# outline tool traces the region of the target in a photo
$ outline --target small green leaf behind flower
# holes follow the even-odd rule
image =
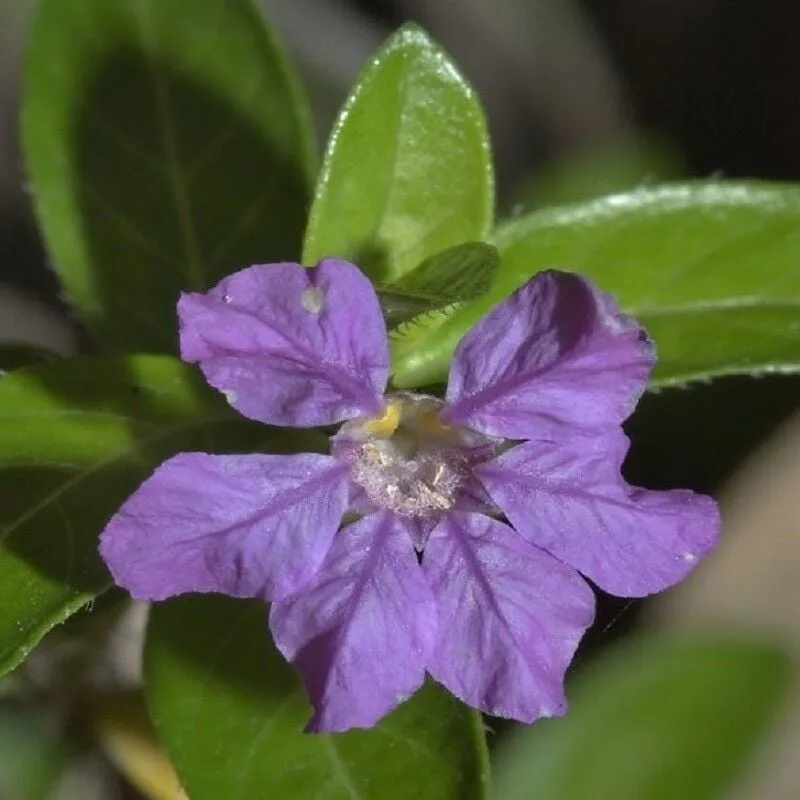
[[[376,288],[387,325],[390,329],[402,323],[414,326],[414,318],[433,310],[479,298],[488,291],[499,264],[499,254],[492,245],[478,242],[471,242],[455,246],[428,258],[415,269],[407,273],[394,283]]]
[[[303,262],[310,265],[327,256],[346,258],[361,267],[376,284],[392,284],[429,257],[455,244],[486,239],[492,221],[494,197],[490,146],[484,116],[474,92],[442,50],[421,29],[409,24],[392,36],[363,72],[334,125],[318,180],[305,239]]]

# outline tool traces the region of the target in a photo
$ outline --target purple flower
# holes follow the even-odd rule
[[[117,583],[139,599],[159,600],[186,592],[212,592],[271,600],[270,625],[277,647],[301,672],[315,711],[308,730],[333,731],[370,726],[418,689],[427,673],[468,704],[489,713],[529,722],[566,711],[563,676],[594,613],[594,595],[580,573],[611,594],[640,597],[679,582],[714,544],[720,523],[713,500],[687,491],[654,492],[626,485],[619,472],[629,444],[620,427],[638,400],[655,357],[644,331],[587,280],[570,273],[543,271],[485,316],[461,341],[452,361],[446,400],[405,392],[384,394],[389,374],[387,335],[374,289],[357,267],[329,258],[308,269],[292,263],[255,266],[232,275],[206,294],[185,294],[179,302],[181,352],[244,416],[277,426],[328,426],[344,422],[331,440],[331,455],[214,455],[184,452],[162,464],[113,517],[101,537],[101,552]]]

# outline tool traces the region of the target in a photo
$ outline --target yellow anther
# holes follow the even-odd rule
[[[391,437],[397,429],[400,423],[402,415],[402,402],[398,401],[394,401],[387,404],[385,412],[382,417],[369,420],[363,424],[364,431],[370,435],[385,438]]]

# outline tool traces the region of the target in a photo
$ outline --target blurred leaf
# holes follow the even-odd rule
[[[428,257],[450,246],[486,237],[491,223],[493,200],[493,181],[488,135],[483,114],[474,93],[447,57],[419,28],[408,24],[392,36],[363,73],[335,123],[319,178],[306,234],[303,262],[310,265],[326,255],[347,258],[362,267],[376,283],[392,283]]]
[[[95,728],[104,752],[109,759],[137,790],[149,800],[187,800],[169,760],[157,741],[140,692],[134,691],[125,691],[99,698],[95,714]]]
[[[310,143],[305,110],[294,79],[251,0],[132,0],[128,1],[42,0],[32,31],[27,56],[22,113],[23,144],[37,214],[49,251],[72,302],[104,348],[175,351],[175,304],[180,290],[203,290],[233,270],[254,263],[298,258],[310,185]]]
[[[594,199],[604,195],[649,186],[655,183],[681,179],[685,174],[685,168],[679,155],[666,141],[653,137],[636,137],[601,145],[582,151],[568,152],[541,165],[532,179],[524,184],[516,200],[526,211]]]
[[[477,800],[485,797],[488,765],[481,719],[431,683],[373,729],[333,735],[313,735],[301,733],[311,711],[292,668],[283,660],[269,640],[266,605],[211,596],[189,597],[152,606],[145,656],[145,691],[154,723],[192,800],[246,797],[346,800],[450,800]]]
[[[0,796],[5,800],[44,800],[51,796],[51,791],[73,754],[73,747],[53,730],[43,715],[12,700],[7,699],[0,702]]]
[[[62,621],[109,585],[109,577],[97,556],[97,536],[110,516],[130,493],[164,458],[183,450],[244,450],[266,438],[266,428],[246,421],[229,408],[220,395],[205,387],[195,370],[169,357],[150,356],[125,359],[91,358],[52,362],[5,375],[0,382],[0,531],[0,675],[19,664],[47,631]],[[275,438],[274,447],[286,441]]]
[[[493,246],[484,243],[473,242],[455,246],[433,256],[389,286],[376,288],[388,328],[402,322],[411,320],[418,315],[441,307],[481,297],[489,288],[499,265],[499,254]]]
[[[0,347],[0,374],[44,361],[51,361],[60,358],[57,354],[40,347],[33,345],[25,344],[3,343]]]
[[[602,797],[622,800],[713,800],[735,780],[785,698],[791,675],[790,661],[783,651],[768,644],[744,640],[663,640],[655,637],[620,647],[589,667],[576,679],[567,717],[557,720],[544,720],[527,729],[519,728],[497,756],[494,787],[496,800],[597,800]]]
[[[393,345],[394,381],[401,388],[443,381],[457,341],[486,311],[543,268],[556,267],[586,274],[619,299],[622,308],[642,322],[658,345],[659,361],[652,378],[652,385],[677,385],[722,374],[754,374],[772,371],[793,372],[800,368],[800,269],[800,188],[775,184],[709,182],[670,185],[607,197],[596,201],[542,211],[499,227],[492,239],[502,254],[498,276],[488,294],[449,315],[440,315]]]

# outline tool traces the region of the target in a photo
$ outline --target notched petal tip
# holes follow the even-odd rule
[[[323,259],[315,268],[286,263],[251,266],[228,277],[206,293],[184,293],[178,301],[181,357],[188,363],[198,363],[210,385],[226,394],[235,408],[246,416],[269,424],[305,427],[332,424],[360,415],[379,413],[389,370],[388,342],[378,300],[370,281],[353,265],[336,259]]]
[[[582,636],[594,618],[594,594],[578,573],[521,539],[508,525],[482,515],[457,512],[444,519],[431,535],[422,563],[436,598],[442,632],[429,665],[430,674],[464,702],[487,713],[528,723],[560,713],[566,706],[562,679]]]
[[[216,456],[200,453],[183,453],[162,464],[123,505],[100,536],[100,552],[116,583],[137,599],[158,600],[190,592],[217,592],[237,597],[282,598],[303,586],[319,568],[342,518],[347,502],[347,471],[331,457],[315,455],[269,456],[250,455]]]
[[[271,607],[270,625],[277,647],[300,671],[315,712],[306,730],[317,732],[339,732],[355,728],[370,728],[423,684],[428,656],[434,645],[438,620],[432,597],[406,533],[390,514],[377,514],[352,524],[339,533],[318,575],[306,589]]]
[[[627,448],[627,439],[620,430],[602,436],[565,438],[560,442],[527,442],[476,468],[475,474],[517,531],[529,541],[584,574],[607,593],[623,597],[640,597],[659,592],[681,581],[714,546],[720,531],[719,509],[712,498],[686,490],[654,491],[628,485],[619,471]]]
[[[447,390],[447,407],[442,417],[450,423],[464,425],[489,434],[518,439],[530,439],[545,435],[556,424],[588,431],[602,430],[621,423],[631,412],[642,393],[656,354],[646,333],[631,317],[620,312],[613,298],[599,291],[590,280],[572,273],[548,270],[541,272],[489,312],[462,339],[453,358]]]

